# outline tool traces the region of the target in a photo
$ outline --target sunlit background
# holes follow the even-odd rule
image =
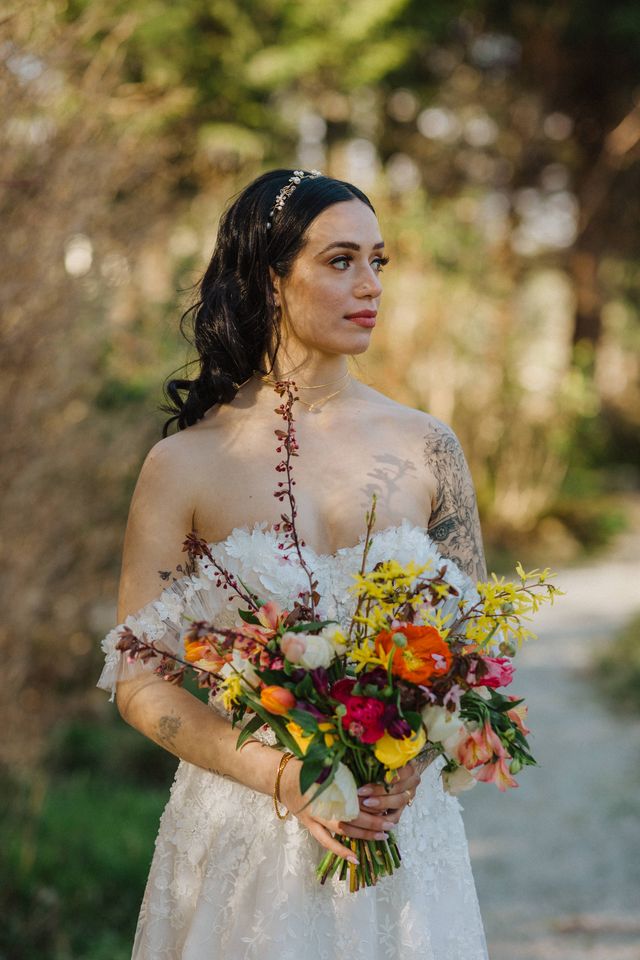
[[[360,185],[374,201],[390,254],[381,319],[370,354],[358,361],[358,375],[389,395],[451,423],[461,440],[475,479],[491,567],[507,571],[515,558],[565,568],[579,622],[564,614],[566,648],[549,620],[546,638],[520,669],[533,705],[543,657],[555,660],[566,684],[539,712],[565,710],[546,731],[558,767],[553,787],[541,771],[524,771],[522,790],[505,797],[479,789],[463,803],[493,960],[638,959],[640,911],[621,893],[614,908],[595,885],[583,887],[588,858],[562,879],[542,864],[527,887],[527,862],[539,838],[530,825],[546,802],[545,830],[566,783],[561,756],[591,746],[587,765],[596,768],[610,732],[628,780],[585,813],[555,823],[571,850],[638,818],[637,714],[640,697],[640,495],[640,6],[633,0],[516,0],[512,2],[211,0],[7,0],[0,16],[0,163],[3,452],[2,457],[2,763],[4,770],[0,957],[63,960],[125,959],[174,762],[124,726],[95,684],[101,637],[113,624],[126,511],[141,461],[162,432],[161,382],[191,357],[177,325],[212,249],[220,213],[228,198],[259,173],[274,166],[315,168]],[[624,839],[607,889],[625,890],[639,878],[640,847]],[[556,743],[579,708],[592,725],[583,738]],[[494,843],[504,821],[527,844]],[[607,612],[589,634],[588,602]]]

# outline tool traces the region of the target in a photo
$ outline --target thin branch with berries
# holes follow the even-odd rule
[[[295,548],[300,564],[308,579],[310,587],[308,595],[311,611],[311,619],[316,620],[316,605],[320,598],[317,592],[317,583],[302,554],[301,547],[307,545],[299,538],[296,526],[297,510],[295,496],[292,489],[296,482],[292,475],[292,458],[298,455],[299,446],[296,439],[293,412],[293,405],[298,398],[294,393],[298,388],[293,380],[276,381],[274,388],[276,392],[285,401],[274,410],[282,417],[286,424],[286,430],[278,429],[274,432],[280,444],[276,447],[276,452],[281,453],[284,447],[286,456],[276,467],[276,472],[285,474],[286,479],[278,482],[274,496],[282,503],[286,496],[290,506],[290,514],[281,513],[281,522],[274,524],[274,531],[288,535],[291,539],[278,544],[278,549],[285,551]]]

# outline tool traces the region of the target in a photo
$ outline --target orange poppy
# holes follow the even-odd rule
[[[447,673],[451,666],[452,656],[450,649],[435,627],[409,624],[404,624],[391,631],[384,631],[378,634],[377,642],[387,656],[395,646],[392,664],[392,673],[415,684],[426,684],[434,676],[439,677]],[[405,646],[397,646],[393,641],[394,634],[402,634],[407,641]]]

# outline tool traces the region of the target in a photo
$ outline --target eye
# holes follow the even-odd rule
[[[378,257],[373,260],[371,265],[375,265],[376,273],[381,273],[383,269],[389,262],[390,257],[389,259],[388,255],[383,257]]]
[[[341,255],[336,257],[330,261],[330,265],[338,266],[340,270],[346,269],[353,258],[349,256],[345,255]]]

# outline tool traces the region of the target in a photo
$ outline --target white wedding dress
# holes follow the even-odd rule
[[[405,809],[395,832],[402,858],[401,868],[372,887],[352,893],[336,878],[321,887],[314,872],[324,851],[297,819],[277,820],[271,797],[181,760],[162,819],[135,935],[133,960],[381,960],[488,960],[459,801],[443,791],[440,773],[444,761],[439,757],[426,769],[412,806]],[[177,581],[125,623],[176,653],[184,617],[215,620],[220,625],[237,623],[236,604],[216,583],[209,561],[201,561],[195,575]],[[274,599],[284,608],[308,583],[294,552],[288,561],[277,548],[277,536],[264,522],[251,529],[236,528],[224,542],[210,545],[213,556],[263,599]],[[348,589],[361,560],[362,543],[325,556],[303,547],[304,556],[319,582],[321,616],[345,621],[355,605]],[[394,557],[401,562],[440,559],[425,529],[405,523],[374,533],[367,566]],[[107,659],[98,686],[114,691],[116,680],[150,667],[128,662],[116,648],[118,626],[102,642]],[[470,584],[452,564],[447,578],[464,591]]]

